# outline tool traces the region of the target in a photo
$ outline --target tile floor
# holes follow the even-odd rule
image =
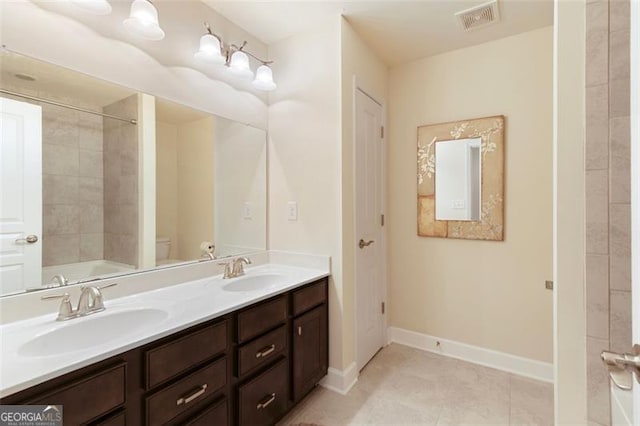
[[[553,425],[553,385],[549,384],[392,343],[380,351],[361,373],[358,381],[348,394],[344,396],[321,387],[312,391],[279,425],[314,425],[328,426],[352,424],[375,424],[404,425],[408,424],[437,425]]]

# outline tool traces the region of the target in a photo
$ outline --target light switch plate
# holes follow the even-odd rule
[[[298,215],[298,211],[297,202],[293,201],[289,201],[287,205],[287,217],[289,221],[297,221]]]
[[[246,219],[252,219],[252,207],[250,202],[245,202],[243,205],[243,218]]]

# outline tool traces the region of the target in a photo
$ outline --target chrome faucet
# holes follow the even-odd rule
[[[212,260],[216,259],[216,257],[214,253],[210,252],[204,252],[201,257],[204,258],[208,258],[208,260]]]
[[[117,282],[100,287],[94,286],[81,287],[81,293],[78,302],[78,307],[74,310],[71,303],[69,293],[65,293],[61,295],[42,296],[41,300],[56,299],[61,298],[62,300],[59,309],[57,321],[64,321],[75,318],[85,316],[105,310],[103,298],[101,290],[107,288],[112,287],[117,285]]]
[[[82,287],[80,297],[79,297],[77,310],[78,316],[88,315],[94,313],[102,311],[105,309],[102,294],[99,288],[94,286],[89,286],[87,287]]]
[[[69,282],[69,280],[62,274],[56,274],[51,280],[51,284],[55,284],[57,282],[59,286],[67,286]]]
[[[44,284],[39,287],[29,287],[24,290],[27,292],[31,292],[43,290],[65,286],[69,285],[69,281],[63,274],[59,274],[54,276],[51,280],[49,284]]]
[[[225,268],[224,272],[223,279],[235,278],[241,276],[245,274],[244,269],[244,264],[251,264],[251,260],[246,257],[239,257],[230,262],[219,263],[220,266],[224,266]]]
[[[251,260],[249,258],[245,257],[237,257],[233,262],[233,267],[232,271],[234,277],[241,276],[245,274],[244,269],[244,264],[251,264]]]

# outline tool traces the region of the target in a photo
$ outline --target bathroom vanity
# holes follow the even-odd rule
[[[129,425],[183,424],[188,425],[273,425],[308,393],[328,372],[328,279],[326,275],[309,279],[293,278],[280,282],[286,268],[276,274],[271,266],[265,265],[267,272],[249,273],[244,277],[233,280],[223,280],[219,277],[169,287],[133,297],[147,299],[147,306],[161,306],[169,312],[169,319],[160,320],[165,329],[176,324],[171,318],[181,316],[190,307],[176,295],[204,288],[192,301],[218,296],[218,302],[210,304],[215,308],[226,304],[222,315],[210,314],[198,320],[188,322],[189,326],[174,333],[153,333],[141,340],[143,344],[107,357],[33,386],[8,394],[0,402],[4,404],[63,404],[64,424]],[[38,350],[48,351],[46,347],[29,346],[31,341],[20,344],[16,338],[13,356],[40,369],[68,356],[64,354],[37,354]],[[11,325],[3,341],[10,341],[20,325]],[[5,361],[1,367],[21,368],[20,362]],[[110,306],[107,300],[107,311],[95,315],[96,319],[120,308]],[[175,312],[162,303],[172,299]],[[229,297],[229,302],[239,307],[235,309],[220,298]],[[191,305],[197,312],[201,307]],[[90,317],[78,321],[92,321]],[[184,315],[179,321],[184,324]]]

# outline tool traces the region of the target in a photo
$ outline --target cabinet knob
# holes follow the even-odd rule
[[[302,334],[302,327],[300,326],[298,326],[297,331],[299,336],[303,335]]]

